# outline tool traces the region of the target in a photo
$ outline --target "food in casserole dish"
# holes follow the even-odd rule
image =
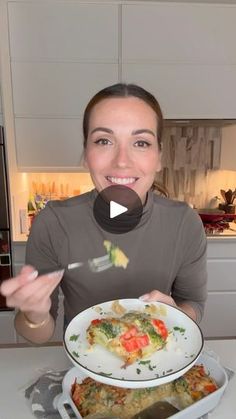
[[[169,383],[154,387],[142,389],[133,389],[121,388],[104,384],[97,382],[90,378],[85,378],[80,385],[75,381],[71,389],[71,396],[82,417],[99,412],[103,416],[112,415],[116,416],[122,419],[130,419],[135,415],[158,401],[169,400],[177,409],[182,409],[192,404],[198,400],[217,390],[218,386],[205,370],[203,364],[193,366],[190,370],[181,377]]]
[[[180,377],[175,381],[175,390],[179,398],[179,404],[182,409],[199,400],[213,392],[218,388],[214,380],[206,373],[203,364],[199,365],[194,365],[187,373]]]
[[[137,311],[129,311],[119,318],[114,317],[110,317],[92,320],[86,332],[88,341],[90,345],[99,344],[123,359],[125,367],[137,361],[147,357],[164,347],[167,341],[168,335],[168,331],[163,321],[157,318],[152,317],[150,314]]]

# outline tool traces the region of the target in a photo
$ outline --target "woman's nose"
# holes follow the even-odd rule
[[[124,168],[125,167],[129,167],[131,163],[131,156],[130,151],[127,147],[119,146],[116,151],[114,158],[114,164],[118,167]]]

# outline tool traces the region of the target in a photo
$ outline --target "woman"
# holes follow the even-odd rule
[[[45,342],[52,336],[56,317],[59,283],[64,294],[65,324],[69,322],[77,313],[90,306],[107,300],[138,297],[145,301],[161,301],[179,307],[196,321],[201,321],[206,297],[206,239],[200,218],[187,204],[173,201],[156,195],[151,191],[156,172],[161,169],[161,137],[163,121],[160,107],[154,96],[137,85],[118,84],[102,90],[91,99],[85,111],[83,124],[84,142],[84,162],[90,173],[95,186],[94,191],[63,201],[51,201],[34,221],[27,246],[26,265],[18,276],[2,283],[1,291],[6,297],[8,306],[18,308],[15,323],[17,331],[27,339],[36,343]],[[140,222],[132,231],[122,234],[114,234],[104,231],[97,223],[93,214],[93,204],[98,192],[111,185],[122,185],[135,191],[141,199],[144,209]],[[126,269],[114,266],[100,273],[91,273],[87,264],[75,270],[67,271],[58,269],[76,261],[84,261],[104,255],[104,242],[114,244],[120,248],[128,258],[129,262]],[[57,271],[51,274],[38,276],[38,271],[51,268]]]

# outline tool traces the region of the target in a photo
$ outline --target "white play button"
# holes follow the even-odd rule
[[[134,229],[142,219],[143,209],[142,203],[137,193],[129,187],[121,185],[111,185],[97,194],[93,207],[93,214],[96,221],[104,231],[114,234],[124,234]]]
[[[110,203],[110,218],[114,218],[128,211],[128,208],[124,206],[119,204],[116,202],[111,200]]]

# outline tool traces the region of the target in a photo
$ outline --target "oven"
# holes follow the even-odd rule
[[[6,279],[12,276],[11,237],[10,225],[9,208],[9,199],[7,177],[6,161],[6,157],[4,139],[4,131],[2,126],[0,126],[0,283]],[[0,310],[10,310],[6,305],[5,298],[0,294]]]

